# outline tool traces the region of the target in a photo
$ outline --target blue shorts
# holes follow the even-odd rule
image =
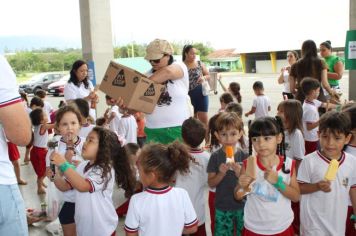
[[[208,112],[209,99],[208,96],[203,96],[202,89],[202,85],[200,84],[192,90],[190,90],[188,94],[189,94],[193,108],[194,108],[194,113],[201,112]]]
[[[59,220],[62,225],[75,223],[74,217],[75,213],[75,203],[69,202],[64,202],[64,203],[60,212],[58,216]]]
[[[0,235],[24,236],[28,236],[28,228],[25,209],[23,200],[17,184],[12,185],[0,185]]]

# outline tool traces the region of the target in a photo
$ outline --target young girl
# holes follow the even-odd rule
[[[257,154],[257,157],[250,156],[243,164],[239,184],[235,190],[235,198],[240,201],[244,196],[240,194],[241,188],[248,189],[252,181],[255,181],[251,190],[251,194],[247,195],[247,199],[244,211],[244,226],[243,235],[247,236],[254,235],[269,235],[294,236],[293,226],[291,226],[293,219],[293,212],[291,208],[291,201],[297,202],[300,197],[299,187],[296,178],[295,161],[280,155],[276,155],[277,149],[280,154],[284,153],[283,127],[282,122],[278,117],[274,118],[270,117],[263,117],[255,120],[249,128],[250,154],[252,153],[252,144]]]
[[[30,152],[30,160],[37,176],[37,193],[42,194],[46,193],[44,187],[46,187],[43,181],[46,175],[46,158],[47,150],[48,134],[48,130],[53,128],[55,126],[52,124],[48,124],[48,120],[47,115],[41,108],[37,108],[30,113],[31,122],[34,127],[34,131],[33,146]]]
[[[224,112],[227,105],[228,104],[231,102],[233,102],[233,98],[231,94],[229,93],[223,93],[220,97],[220,102],[221,108],[220,106],[219,112]]]
[[[83,160],[81,156],[82,148],[84,140],[78,136],[81,125],[81,116],[79,112],[74,107],[70,106],[65,106],[57,110],[56,115],[56,121],[55,125],[61,136],[60,140],[58,143],[58,153],[64,156],[69,163],[77,165]],[[75,220],[74,221],[75,205],[75,192],[72,188],[62,184],[61,178],[56,178],[54,182],[56,186],[59,190],[63,192],[63,199],[64,203],[62,208],[59,214],[59,220],[62,226],[63,232],[65,236],[69,236],[76,235]],[[54,175],[50,170],[50,156],[53,151],[47,153],[46,166],[47,164],[47,176],[49,177]]]
[[[236,82],[232,82],[230,83],[228,88],[225,87],[221,80],[222,76],[220,75],[219,74],[218,80],[224,92],[229,92],[235,98],[238,103],[241,103],[242,99],[240,92],[240,84]]]
[[[282,122],[285,129],[284,133],[285,135],[285,148],[286,156],[291,158],[296,161],[296,169],[298,169],[300,163],[304,157],[305,153],[305,149],[303,133],[302,134],[303,126],[302,121],[303,111],[301,103],[297,100],[287,100],[283,101],[279,104],[277,109],[278,113],[277,115],[281,118]]]
[[[136,178],[134,190],[136,191],[134,192],[141,192],[142,190],[142,186],[139,181],[139,175],[136,163],[137,163],[138,157],[139,151],[140,153],[140,148],[138,144],[132,143],[127,143],[122,150],[122,156],[129,160],[130,166],[133,174]],[[131,193],[127,191],[126,190],[125,195],[128,199],[116,209],[117,214],[120,218],[121,217],[127,214],[128,208],[130,201],[130,196],[134,194],[133,193],[132,191]],[[115,164],[114,162],[114,166],[115,168]]]
[[[128,169],[121,168],[119,172],[115,172],[123,179],[128,180],[126,173],[130,173],[129,163],[127,159],[118,157],[120,147],[116,134],[109,130],[99,127],[95,127],[88,135],[82,150],[82,156],[85,161],[81,162],[75,171],[73,167],[64,156],[56,152],[51,155],[52,162],[57,165],[66,178],[66,180],[57,175],[57,183],[64,187],[75,189],[75,218],[77,235],[82,236],[90,235],[95,236],[109,236],[114,234],[118,223],[118,218],[115,211],[112,200],[112,195],[115,179],[115,173],[112,162],[117,162]]]
[[[184,145],[176,141],[168,145],[158,144],[146,144],[139,155],[138,166],[141,181],[146,190],[132,196],[125,222],[125,227],[126,235],[132,236],[135,235],[166,235],[179,236],[183,234],[190,234],[196,232],[198,223],[197,217],[188,194],[184,189],[169,186],[177,170],[186,174],[189,170],[189,164],[192,159]]]

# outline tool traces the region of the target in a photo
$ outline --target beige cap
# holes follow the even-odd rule
[[[154,41],[150,42],[146,49],[146,54],[145,59],[148,60],[152,60],[161,59],[164,55],[165,54],[172,55],[173,53],[173,48],[169,42],[165,40],[159,39],[155,39]]]

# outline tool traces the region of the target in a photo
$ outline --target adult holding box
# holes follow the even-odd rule
[[[85,99],[89,104],[90,110],[89,114],[95,121],[96,117],[96,112],[95,108],[98,97],[95,92],[94,87],[92,83],[88,78],[88,67],[86,61],[78,60],[73,63],[70,73],[70,78],[64,88],[64,96],[67,103],[68,103],[75,99],[80,98]]]
[[[164,89],[152,113],[146,115],[146,121],[145,132],[147,136],[147,142],[156,142],[166,144],[170,143],[176,140],[181,140],[181,125],[190,115],[188,102],[189,76],[186,65],[182,62],[176,62],[173,58],[173,48],[168,41],[160,39],[155,39],[154,41],[150,42],[146,49],[146,54],[145,58],[151,64],[152,68],[146,75],[154,82],[164,85]],[[123,107],[125,102],[122,98],[118,98],[118,106]]]

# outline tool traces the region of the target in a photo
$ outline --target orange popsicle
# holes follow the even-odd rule
[[[225,149],[226,156],[227,158],[226,162],[228,163],[230,162],[234,162],[234,151],[233,146],[226,146]]]

